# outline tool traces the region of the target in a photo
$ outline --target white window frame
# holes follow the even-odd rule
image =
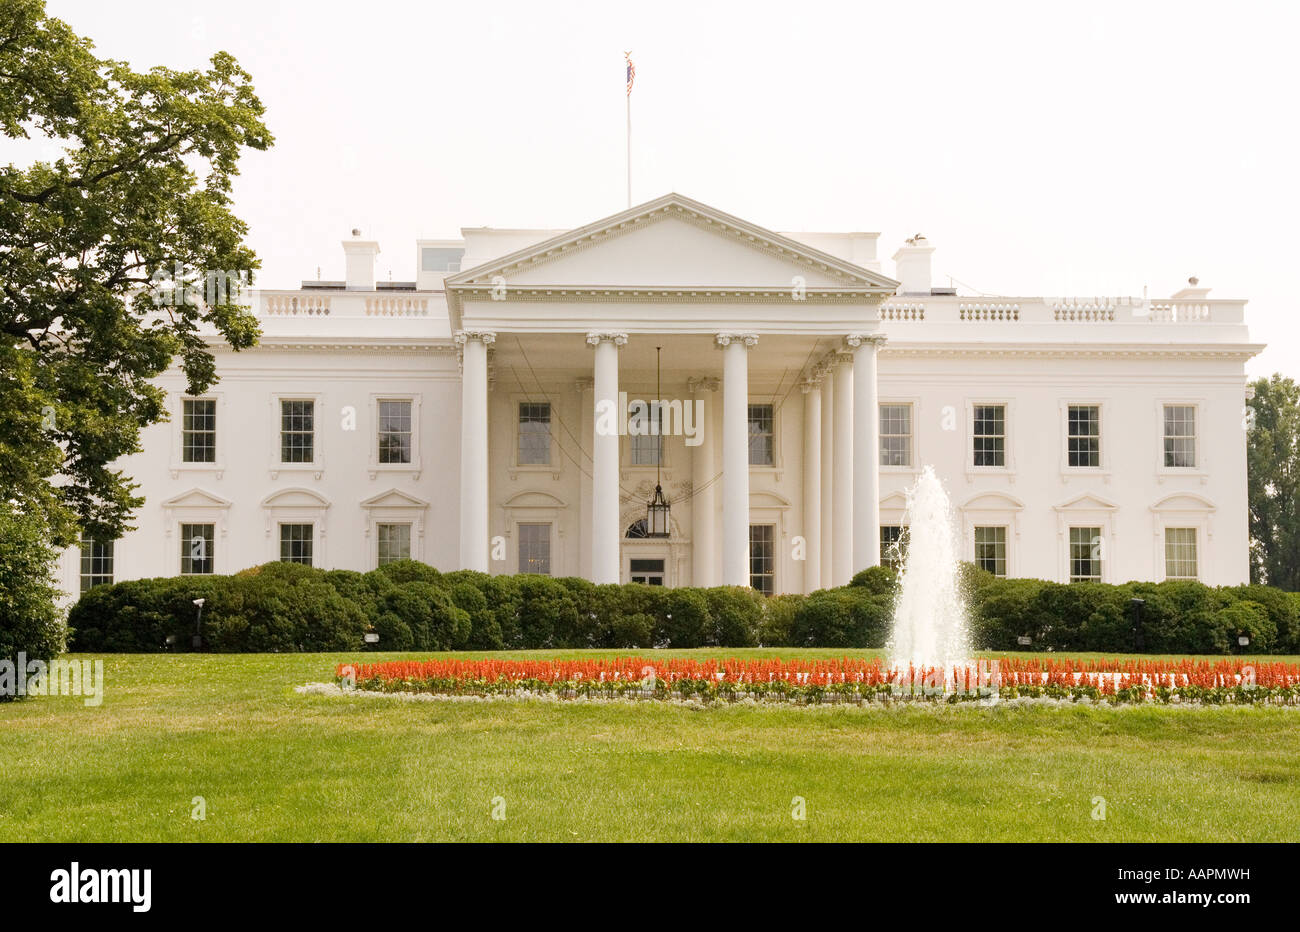
[[[1198,580],[1209,585],[1217,585],[1227,581],[1211,579],[1213,573],[1207,574],[1207,569],[1213,569],[1208,557],[1214,544],[1214,518],[1217,508],[1211,501],[1196,493],[1183,491],[1170,493],[1151,506],[1153,539],[1153,568],[1151,578],[1161,582],[1166,579],[1164,532],[1166,528],[1192,528],[1196,530],[1197,538]]]
[[[414,522],[397,518],[377,520],[374,525],[374,558],[373,562],[376,569],[385,564],[381,564],[379,560],[380,534],[383,527],[406,527],[408,531],[408,556],[402,559],[416,560],[417,530]]]
[[[172,479],[179,479],[182,473],[212,473],[217,480],[223,478],[226,467],[224,454],[227,446],[225,439],[229,426],[225,392],[214,391],[192,396],[179,391],[171,396],[169,407],[171,434],[169,471]],[[188,462],[183,459],[184,449],[184,404],[185,400],[208,400],[215,401],[216,428],[214,461],[208,463]]]
[[[422,396],[417,393],[393,392],[376,392],[369,395],[368,451],[368,476],[373,480],[381,473],[409,473],[413,479],[419,480],[422,470]],[[379,458],[379,405],[381,401],[403,401],[411,403],[411,463],[380,463]]]
[[[920,439],[918,433],[918,426],[920,422],[920,399],[913,397],[890,397],[878,398],[877,417],[877,428],[879,424],[879,408],[887,405],[898,406],[906,406],[910,408],[910,419],[909,456],[910,466],[879,465],[880,473],[889,473],[901,475],[918,475],[921,469],[917,464],[921,461],[920,452]]]
[[[271,479],[277,479],[282,472],[297,473],[310,473],[315,480],[322,479],[324,467],[324,432],[321,428],[323,406],[321,392],[275,392],[270,397],[270,462],[269,471]],[[313,461],[304,463],[286,463],[281,461],[281,433],[282,405],[283,401],[310,401],[313,406]]]
[[[1162,531],[1162,562],[1161,575],[1163,579],[1174,579],[1188,581],[1200,581],[1202,574],[1202,554],[1201,539],[1202,533],[1200,528],[1194,525],[1180,525],[1171,523],[1165,526]],[[1169,561],[1168,550],[1169,546],[1168,533],[1173,530],[1185,530],[1191,532],[1194,552],[1195,573],[1191,576],[1181,576],[1173,577],[1168,575],[1168,565]]]
[[[291,487],[277,490],[264,498],[260,504],[262,508],[266,546],[266,562],[278,561],[280,552],[278,528],[280,524],[312,524],[314,529],[313,550],[313,567],[324,569],[332,568],[326,559],[327,515],[330,504],[329,500],[313,489],[302,487]]]
[[[1110,414],[1109,403],[1105,398],[1070,396],[1060,400],[1058,420],[1060,435],[1060,470],[1063,482],[1067,482],[1071,476],[1101,476],[1105,482],[1110,482],[1111,474],[1107,432]],[[1098,466],[1071,466],[1069,460],[1069,411],[1070,407],[1094,407],[1098,408],[1099,444]]]
[[[965,471],[969,479],[980,475],[1002,475],[1014,478],[1016,472],[1015,459],[1016,416],[1014,399],[1007,397],[986,396],[982,395],[966,398],[966,418],[964,429],[963,453],[965,460]],[[982,406],[1002,406],[1004,410],[1004,466],[974,466],[974,408]]]
[[[561,470],[562,453],[559,448],[558,428],[559,416],[557,403],[552,399],[528,393],[519,393],[510,395],[510,434],[511,468],[514,473],[550,473],[557,479]],[[524,464],[520,462],[519,451],[520,434],[519,409],[521,404],[549,404],[551,421],[549,452],[549,464]]]
[[[548,572],[540,575],[546,575],[555,578],[556,574],[557,529],[554,521],[543,519],[536,520],[519,520],[514,523],[514,532],[513,561],[515,565],[514,572],[521,573],[528,572],[523,568],[520,551],[522,544],[522,527],[547,527],[547,554]]]
[[[1205,434],[1204,414],[1206,405],[1203,398],[1176,397],[1157,398],[1155,410],[1156,426],[1155,432],[1156,474],[1159,482],[1163,484],[1169,477],[1192,477],[1200,480],[1203,485],[1208,482],[1209,476],[1205,463],[1207,448],[1201,441]],[[1195,443],[1195,451],[1196,465],[1191,467],[1170,467],[1164,465],[1164,410],[1166,406],[1177,406],[1192,407],[1195,411],[1196,424]]]
[[[973,563],[975,559],[974,528],[978,526],[1003,526],[1007,528],[1007,578],[1016,578],[1020,573],[1021,516],[1025,507],[1021,500],[1002,491],[986,490],[974,495],[960,507],[964,558]]]
[[[781,441],[782,433],[783,405],[776,402],[769,396],[758,397],[752,395],[746,399],[746,462],[750,471],[768,472],[777,474],[778,481],[783,471],[782,445]],[[772,440],[773,460],[771,464],[764,465],[754,464],[748,464],[748,409],[749,405],[763,405],[772,407]]]
[[[180,575],[179,541],[181,524],[214,524],[214,564],[213,575],[225,575],[232,571],[232,567],[238,568],[229,553],[230,548],[226,544],[228,537],[228,518],[231,502],[195,486],[162,503],[164,532],[163,536],[167,565],[175,566],[175,574]],[[189,498],[189,504],[179,504]],[[248,559],[248,566],[256,560]]]
[[[1102,543],[1102,575],[1101,582],[1112,583],[1117,581],[1115,567],[1119,560],[1118,542],[1116,538],[1114,516],[1119,507],[1091,493],[1085,493],[1064,504],[1055,506],[1058,529],[1058,581],[1065,583],[1070,582],[1070,527],[1100,527]],[[1091,499],[1097,504],[1084,504],[1084,499]],[[1132,571],[1131,558],[1126,573]]]
[[[368,564],[371,569],[378,568],[378,535],[377,528],[379,524],[411,524],[411,560],[423,561],[425,527],[429,506],[428,502],[398,488],[390,488],[360,503],[366,514],[365,535],[368,541]]]

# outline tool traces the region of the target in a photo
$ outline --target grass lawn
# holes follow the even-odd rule
[[[728,706],[697,710],[659,703],[415,702],[359,697],[302,696],[293,686],[331,679],[336,662],[355,659],[427,659],[428,654],[104,656],[107,687],[102,707],[88,708],[79,697],[44,697],[0,704],[0,837],[10,841],[827,840],[1292,841],[1300,839],[1300,709],[909,707],[883,709]],[[698,656],[871,656],[871,651],[691,651]],[[530,656],[613,656],[613,652],[537,652]],[[194,796],[206,799],[206,821],[190,818]],[[792,819],[792,798],[806,800],[806,820]],[[494,796],[505,798],[505,820],[491,818]],[[1106,800],[1106,820],[1091,818],[1098,795]]]

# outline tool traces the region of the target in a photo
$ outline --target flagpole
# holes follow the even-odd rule
[[[631,128],[630,105],[630,93],[626,95],[627,103],[627,146],[627,206],[630,210],[632,203],[631,170],[632,165],[631,156]]]

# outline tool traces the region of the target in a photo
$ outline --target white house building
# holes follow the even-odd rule
[[[116,542],[87,542],[64,557],[63,584],[71,595],[104,581],[185,573],[227,573],[277,558],[358,571],[407,556],[446,569],[544,573],[668,585],[751,585],[765,592],[801,592],[846,583],[858,569],[897,557],[907,490],[928,463],[948,487],[967,557],[999,574],[1064,581],[1187,578],[1228,585],[1248,580],[1244,364],[1261,346],[1249,342],[1242,300],[1213,299],[1194,283],[1166,300],[969,297],[931,285],[931,244],[916,236],[893,253],[893,278],[883,275],[872,233],[781,234],[673,194],[570,231],[466,228],[458,239],[418,241],[415,282],[376,282],[377,243],[354,236],[344,242],[346,278],[253,293],[263,332],[259,347],[236,354],[214,337],[220,381],[201,397],[187,398],[179,369],[164,374],[172,419],[144,431],[144,452],[122,463],[147,498],[132,531]],[[646,519],[657,484],[670,510],[665,529]]]

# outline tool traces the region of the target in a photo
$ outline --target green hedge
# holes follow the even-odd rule
[[[848,586],[802,595],[784,595],[766,599],[746,587],[668,588],[639,585],[596,585],[581,579],[529,575],[497,576],[467,571],[442,572],[421,563],[406,560],[366,573],[271,563],[230,576],[184,577],[129,581],[92,589],[71,609],[72,649],[83,651],[189,650],[195,627],[195,598],[206,599],[201,626],[207,649],[221,652],[362,650],[367,629],[379,633],[379,650],[621,649],[775,646],[882,648],[887,644],[897,581],[892,569],[877,567],[858,573]],[[1191,582],[1068,585],[1028,579],[1000,579],[967,565],[963,570],[976,649],[1133,652],[1136,644],[1128,601],[1144,598],[1144,650],[1155,653],[1300,653],[1300,595],[1254,585],[1214,588]],[[1252,639],[1248,649],[1237,646],[1241,633]]]

